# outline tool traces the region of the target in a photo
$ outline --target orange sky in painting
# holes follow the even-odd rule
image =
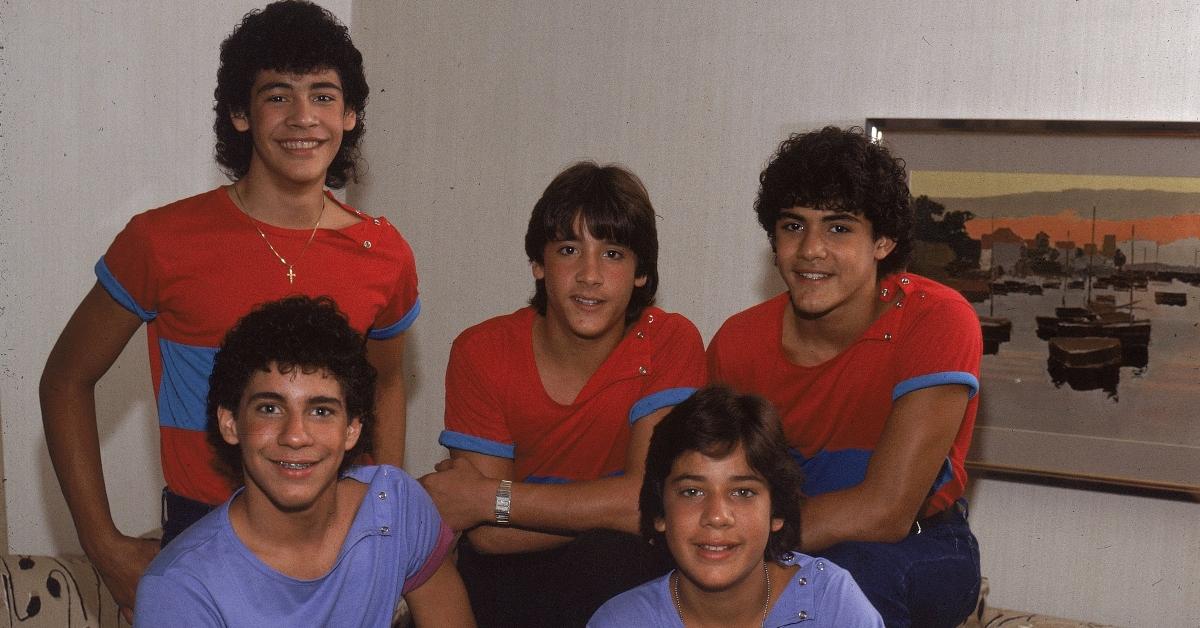
[[[997,217],[993,219],[977,217],[966,223],[967,231],[972,238],[978,239],[984,234],[1003,227],[1007,227],[1024,239],[1031,239],[1040,231],[1046,232],[1052,241],[1074,240],[1078,246],[1091,241],[1092,223],[1089,210],[1086,216],[1071,210],[1066,210],[1056,215],[1009,218]],[[1130,239],[1131,225],[1136,224],[1136,238],[1140,241],[1154,240],[1163,244],[1190,237],[1200,237],[1200,214],[1150,217],[1137,220],[1113,220],[1097,219],[1095,224],[1096,242],[1100,244],[1106,234],[1115,234],[1118,241]]]

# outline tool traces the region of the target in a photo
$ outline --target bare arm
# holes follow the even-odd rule
[[[421,628],[474,628],[476,623],[463,582],[452,561],[447,559],[429,579],[419,587],[409,592],[405,598],[412,612],[415,624]]]
[[[637,421],[633,426],[624,476],[561,484],[514,483],[510,521],[513,526],[537,530],[583,532],[597,527],[633,533],[638,533],[638,500],[644,469],[645,458],[653,428],[671,408],[663,408]],[[477,465],[477,458],[470,457],[471,465],[463,464],[455,458],[438,464],[438,472],[425,476],[422,481],[448,524],[458,530],[493,521],[496,480],[512,477],[511,461],[506,475],[494,476],[498,469],[485,461],[483,466]],[[455,457],[473,456],[459,451]]]
[[[866,541],[897,542],[906,536],[958,432],[968,401],[968,388],[957,385],[942,385],[915,391],[902,396],[896,401],[868,465],[864,481],[855,487],[808,498],[802,509],[802,550],[811,553],[843,541]]]
[[[376,464],[387,464],[402,468],[404,460],[406,431],[406,396],[403,361],[406,334],[402,333],[390,339],[366,341],[368,359],[378,372],[375,404],[376,422],[373,433],[373,444],[372,455]]]
[[[51,460],[73,519],[82,548],[96,567],[103,581],[119,605],[125,609],[132,609],[138,580],[158,550],[158,540],[127,537],[117,529],[112,517],[103,477],[94,393],[95,384],[108,371],[141,323],[140,319],[116,303],[100,285],[96,284],[85,297],[70,319],[48,357],[39,388],[44,429]]]

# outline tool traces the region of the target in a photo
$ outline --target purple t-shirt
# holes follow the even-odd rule
[[[883,628],[883,621],[849,573],[826,559],[813,557],[797,552],[789,552],[780,563],[786,565],[799,565],[799,569],[792,575],[768,614],[765,628],[777,628],[802,624],[806,627]],[[618,595],[601,606],[588,622],[588,628],[629,628],[642,627],[683,628],[673,601],[669,574]]]
[[[176,538],[153,560],[138,585],[135,626],[389,626],[400,596],[426,582],[443,563],[453,538],[424,489],[402,470],[388,466],[351,467],[344,476],[370,485],[333,566],[325,576],[309,580],[294,579],[271,568],[245,547],[232,528],[228,510],[235,495]]]

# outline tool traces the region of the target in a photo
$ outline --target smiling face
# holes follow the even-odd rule
[[[896,247],[891,237],[874,237],[872,226],[865,217],[846,212],[826,211],[803,207],[795,207],[781,212],[773,232],[777,269],[788,287],[793,308],[798,318],[819,319],[843,310],[870,311],[875,301],[878,263]]]
[[[707,592],[746,592],[747,596],[761,598],[761,566],[770,534],[783,528],[783,519],[771,517],[771,499],[767,482],[748,465],[743,448],[739,445],[722,458],[714,458],[696,451],[686,451],[675,460],[663,488],[664,516],[655,520],[655,529],[664,534],[669,549],[679,566],[680,586]]]
[[[577,215],[573,228],[576,236],[570,239],[549,241],[545,244],[542,263],[534,262],[532,268],[534,279],[544,281],[547,298],[545,322],[550,333],[586,340],[616,341],[624,334],[626,310],[635,287],[644,286],[648,278],[636,276],[637,264],[636,255],[627,247],[610,241],[596,239],[590,234],[582,217]]]
[[[240,132],[251,132],[254,148],[246,177],[265,177],[280,184],[301,185],[324,184],[327,170],[340,149],[343,133],[353,129],[357,121],[356,111],[346,109],[338,73],[331,68],[297,75],[271,70],[260,71],[252,84],[248,111],[231,115],[234,127]]]
[[[307,373],[296,367],[282,374],[273,363],[267,371],[257,371],[250,377],[236,412],[220,406],[217,413],[221,435],[227,443],[240,446],[248,499],[257,500],[265,498],[281,512],[303,512],[333,497],[340,465],[345,455],[357,442],[361,428],[359,419],[347,417],[344,397],[339,382],[324,370]]]

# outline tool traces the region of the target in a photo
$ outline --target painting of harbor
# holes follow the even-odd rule
[[[911,269],[954,286],[975,306],[985,343],[977,442],[971,456],[997,466],[1046,470],[1053,475],[1087,477],[1200,491],[1200,311],[1200,177],[1039,172],[920,169],[910,167],[910,184],[917,213],[917,248]]]

